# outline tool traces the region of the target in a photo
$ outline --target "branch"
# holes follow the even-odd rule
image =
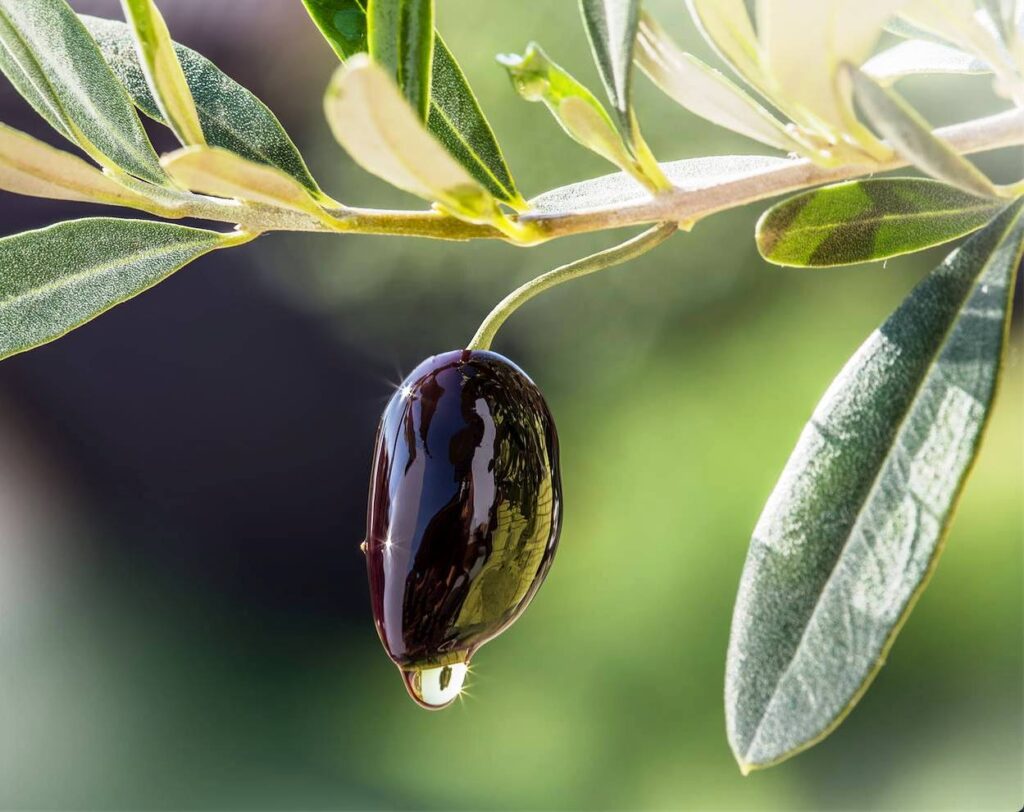
[[[907,161],[899,157],[873,166],[856,165],[822,168],[805,159],[795,159],[781,167],[769,169],[712,187],[692,190],[677,187],[650,198],[581,212],[523,213],[518,220],[535,225],[540,241],[576,234],[670,221],[691,223],[715,213],[784,194],[907,166]],[[283,211],[274,207],[203,197],[201,218],[234,223],[249,231],[281,230],[427,237],[446,240],[507,239],[504,234],[490,226],[467,223],[437,211],[399,211],[348,208],[330,211],[338,225],[333,229],[304,213]],[[962,155],[1024,144],[1024,110],[1014,110],[934,130]]]

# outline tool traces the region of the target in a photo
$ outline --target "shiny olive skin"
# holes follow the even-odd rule
[[[454,664],[460,664],[458,689],[468,660],[481,645],[497,635],[521,614],[546,576],[556,549],[562,515],[557,433],[545,401],[534,383],[514,364],[494,352],[459,350],[428,358],[406,378],[385,409],[378,431],[371,479],[365,552],[375,624],[387,653],[403,672],[412,697],[427,707],[441,707],[455,698],[445,695]],[[420,678],[433,678],[444,699],[424,701]]]

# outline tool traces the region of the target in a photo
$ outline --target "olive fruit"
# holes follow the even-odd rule
[[[552,418],[539,389],[518,367],[499,354],[487,351],[457,350],[428,358],[405,379],[384,410],[377,434],[370,487],[365,550],[375,624],[387,654],[400,669],[411,697],[422,706],[436,710],[451,703],[459,695],[473,652],[511,624],[521,614],[545,578],[558,543],[561,501],[557,435]]]

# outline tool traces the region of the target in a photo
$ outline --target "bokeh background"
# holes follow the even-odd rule
[[[424,356],[463,345],[492,304],[517,284],[552,266],[609,244],[622,235],[583,236],[535,249],[362,237],[276,235],[202,259],[155,289],[59,341],[0,364],[0,808],[833,809],[1018,809],[1023,799],[1022,342],[1017,328],[998,408],[937,573],[869,694],[828,741],[778,768],[741,778],[725,739],[721,689],[731,609],[750,531],[805,419],[843,361],[945,251],[861,267],[808,271],[768,267],[756,255],[751,232],[761,206],[711,218],[638,262],[553,291],[513,316],[495,346],[529,371],[547,393],[562,437],[566,514],[561,550],[547,584],[519,623],[478,655],[469,697],[447,712],[428,714],[411,703],[373,632],[361,554],[369,457],[377,415],[396,382]],[[335,60],[295,0],[175,0],[162,4],[175,37],[207,54],[274,108],[331,195],[362,206],[414,203],[363,173],[331,142],[319,102]],[[470,77],[527,195],[609,170],[566,139],[540,106],[518,102],[492,55],[536,40],[593,87],[597,84],[573,2],[440,0],[438,24]],[[759,151],[756,145],[690,117],[640,78],[636,94],[646,134],[662,159]],[[998,110],[985,79],[911,80],[904,89],[936,124]],[[3,194],[0,217],[4,235],[99,210]],[[647,3],[688,47],[705,56],[679,0]],[[0,120],[52,138],[5,82],[0,85]],[[978,159],[998,179],[1020,176],[1020,150]],[[75,8],[119,17],[117,0],[81,0]]]

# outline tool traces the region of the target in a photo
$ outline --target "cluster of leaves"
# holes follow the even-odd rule
[[[228,234],[152,220],[88,218],[0,239],[0,359],[53,340],[211,251],[244,243],[266,231],[291,230],[497,237],[526,245],[546,238],[537,223],[588,210],[611,213],[629,201],[687,190],[697,195],[794,164],[794,157],[728,156],[659,164],[645,141],[630,100],[634,63],[677,103],[709,121],[822,167],[859,167],[861,175],[909,162],[929,176],[851,181],[799,193],[764,212],[755,229],[758,248],[769,262],[810,268],[882,260],[978,232],[923,281],[856,353],[819,403],[756,527],[737,599],[727,665],[726,708],[730,742],[743,770],[770,765],[818,741],[836,726],[866,688],[931,571],[989,415],[1006,345],[1013,289],[1024,243],[1024,184],[998,186],[946,142],[892,89],[901,76],[924,73],[991,73],[999,95],[1024,108],[1024,3],[1019,0],[819,0],[757,0],[756,26],[744,0],[688,0],[689,14],[735,79],[681,50],[635,0],[579,0],[609,107],[537,46],[500,58],[521,97],[544,104],[568,136],[618,167],[619,173],[524,199],[491,129],[455,58],[435,31],[432,0],[302,0],[340,62],[323,102],[330,130],[354,160],[374,175],[432,204],[429,212],[377,212],[345,206],[323,192],[272,112],[200,54],[174,43],[153,0],[122,0],[127,23],[75,14],[64,0],[0,0],[0,70],[48,123],[92,162],[0,124],[0,188],[14,193],[130,207],[164,219],[199,218],[236,224]],[[633,242],[575,266],[586,273],[652,246],[676,230],[672,220]],[[169,127],[183,146],[158,158],[145,134],[137,111]],[[526,293],[507,298],[513,307],[576,272],[548,275]],[[904,40],[872,56],[884,24]]]

